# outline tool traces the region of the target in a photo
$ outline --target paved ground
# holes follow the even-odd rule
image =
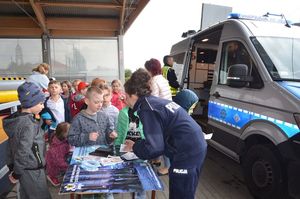
[[[252,199],[252,198],[246,187],[241,173],[241,169],[239,165],[224,155],[210,147],[209,147],[207,156],[201,177],[196,194],[196,199]],[[161,179],[165,187],[165,192],[156,192],[156,199],[168,199],[168,176],[162,176]],[[70,197],[67,195],[58,195],[59,189],[53,187],[49,185],[50,190],[53,197],[53,199],[67,199]],[[132,195],[128,194],[115,194],[114,197],[116,199],[130,199]],[[151,199],[151,192],[147,192],[147,198]],[[15,194],[11,194],[12,197]]]

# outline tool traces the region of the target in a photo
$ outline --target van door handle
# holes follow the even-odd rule
[[[218,98],[222,96],[218,93],[220,92],[216,92],[211,95],[214,96],[216,98]]]

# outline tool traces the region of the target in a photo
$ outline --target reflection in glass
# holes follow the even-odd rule
[[[119,75],[118,58],[118,46],[117,39],[109,39],[103,40],[89,39],[91,40],[83,39],[51,39],[50,45],[51,51],[51,56],[52,76],[59,80],[71,80],[79,78],[86,81],[90,81],[94,78],[97,77],[105,79],[108,81],[112,81],[113,79],[117,79]]]
[[[30,75],[33,68],[42,62],[42,46],[41,39],[0,39],[0,76],[19,76],[26,77]]]

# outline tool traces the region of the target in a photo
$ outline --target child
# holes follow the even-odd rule
[[[114,142],[115,145],[120,145],[125,143],[125,140],[131,140],[135,142],[136,141],[141,139],[145,139],[143,132],[143,128],[142,124],[139,119],[136,112],[133,112],[133,111],[130,107],[126,106],[126,107],[122,109],[119,113],[118,117],[117,130],[118,136]],[[137,199],[145,199],[146,197],[146,192],[144,191],[140,191],[135,193]]]
[[[26,80],[28,82],[32,82],[42,89],[43,92],[47,93],[48,83],[49,85],[49,80],[47,76],[48,72],[49,72],[50,66],[46,63],[41,63],[43,64],[39,64],[36,68],[32,69],[33,74],[29,76]]]
[[[181,91],[177,93],[177,95],[173,98],[175,102],[187,111],[190,116],[193,112],[193,111],[199,100],[198,96],[192,90],[188,89],[182,89]]]
[[[72,122],[69,133],[68,138],[70,144],[77,147],[91,145],[107,145],[113,142],[113,140],[117,137],[117,133],[114,131],[114,125],[110,120],[108,115],[104,112],[99,110],[101,109],[103,101],[103,95],[99,87],[89,87],[86,94],[86,98],[84,100],[87,106],[87,108],[78,113]],[[112,199],[114,195],[110,194],[105,194],[105,199]]]
[[[70,150],[70,146],[67,140],[67,137],[70,126],[70,124],[66,122],[61,122],[63,123],[58,124],[54,136],[52,136],[49,149],[46,153],[46,164],[47,178],[51,183],[53,186],[57,186],[61,184],[60,183],[58,179],[59,174],[65,173],[66,170],[68,166],[68,164],[66,160]]]
[[[91,83],[91,86],[95,86],[101,89],[105,86],[107,85],[107,84],[106,80],[98,78],[94,78]]]
[[[54,80],[49,83],[48,89],[50,94],[49,98],[47,98],[44,105],[46,107],[42,110],[41,114],[41,118],[45,121],[42,127],[46,130],[48,130],[48,138],[52,138],[51,137],[52,132],[56,129],[57,125],[58,124],[65,121],[65,115],[64,102],[60,95],[61,91],[61,87],[60,82]]]
[[[106,145],[111,143],[117,136],[116,132],[113,131],[114,129],[113,123],[110,121],[108,115],[102,111],[98,111],[101,109],[103,101],[103,95],[100,89],[96,87],[89,87],[86,94],[86,98],[84,100],[87,105],[87,109],[83,110],[76,115],[72,122],[69,133],[68,138],[69,143],[73,146],[83,146],[100,144],[101,145]]]
[[[44,168],[45,164],[44,155],[44,147],[43,132],[38,121],[34,119],[33,115],[38,113],[43,109],[45,97],[40,88],[31,82],[26,82],[18,87],[17,91],[19,100],[21,104],[21,111],[13,114],[3,120],[4,128],[9,137],[9,145],[7,166],[9,164],[10,171],[9,180],[14,184],[20,181],[20,194],[21,198],[32,198],[51,199],[51,196],[48,190]]]
[[[111,105],[111,102],[112,96],[110,87],[107,85],[103,85],[101,91],[102,89],[103,97],[103,104],[101,110],[107,113],[110,119],[113,123],[114,125],[114,129],[116,129],[117,125],[117,120],[119,112],[119,111],[115,106]]]
[[[78,92],[78,84],[83,80],[79,79],[74,79],[76,80],[73,80],[72,84],[71,93],[74,94]]]
[[[138,117],[136,112],[133,112],[133,110],[127,106],[124,108],[119,112],[117,126],[117,130],[118,136],[114,143],[115,145],[119,145],[124,144],[125,140],[129,139],[135,142],[136,141],[140,139],[144,139],[143,128],[141,123]]]
[[[77,92],[71,96],[70,102],[71,110],[71,117],[74,118],[74,116],[82,110],[84,106],[85,105],[84,100],[87,90],[87,89],[89,85],[87,82],[83,82],[83,81],[79,83],[77,87]]]
[[[65,120],[66,122],[70,122],[71,121],[70,104],[71,89],[72,87],[71,83],[68,81],[64,81],[62,82],[61,83],[62,91],[61,96],[64,102],[65,114]]]
[[[111,84],[113,92],[112,91],[112,96],[111,103],[120,110],[126,106],[125,99],[125,95],[123,91],[122,90],[122,84],[120,80],[113,80]]]

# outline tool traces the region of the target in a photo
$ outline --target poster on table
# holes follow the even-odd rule
[[[114,164],[104,166],[100,163],[103,162],[100,157],[88,155],[89,153],[95,150],[98,146],[94,146],[90,147],[84,147],[76,148],[72,157],[71,163],[66,172],[59,192],[60,194],[73,193],[111,193],[134,192],[145,190],[164,190],[161,182],[151,167],[151,165],[146,162],[140,161],[121,162]]]

